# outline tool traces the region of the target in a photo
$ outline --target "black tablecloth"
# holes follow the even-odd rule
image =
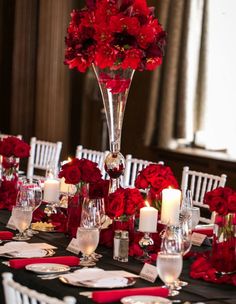
[[[181,302],[189,301],[190,302],[201,302],[215,304],[223,303],[236,304],[236,287],[229,285],[219,285],[199,280],[194,280],[189,277],[189,267],[193,260],[189,259],[184,261],[183,271],[181,275],[181,279],[188,281],[189,285],[183,288],[178,296],[170,298],[173,300],[181,300]],[[12,272],[16,281],[40,292],[42,292],[50,296],[61,298],[67,295],[71,295],[77,298],[78,303],[95,303],[90,299],[79,295],[79,292],[88,291],[88,289],[79,287],[75,287],[64,284],[57,279],[51,280],[43,280],[37,277],[37,275],[24,269],[13,269],[0,263],[0,272]],[[118,262],[112,259],[112,251],[104,247],[99,247],[96,251],[102,254],[103,258],[97,263],[97,266],[107,270],[124,270],[139,274],[143,264],[132,258],[129,258],[129,263],[124,263]],[[63,233],[46,233],[40,232],[31,239],[30,242],[47,242],[59,248],[55,251],[57,256],[66,255],[74,255],[65,250],[70,241]],[[134,287],[160,286],[164,284],[158,278],[154,284],[150,283],[142,279],[138,279]],[[9,212],[0,210],[0,230],[6,230],[5,225],[9,217]],[[0,298],[0,303],[4,304],[5,302],[1,283]],[[1,263],[5,259],[0,259]]]

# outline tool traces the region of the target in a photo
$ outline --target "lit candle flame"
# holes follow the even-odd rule
[[[51,172],[49,172],[48,177],[49,179],[53,179],[54,177],[53,173]]]
[[[150,207],[150,203],[149,205],[148,201],[145,201],[145,203],[146,207]]]
[[[68,162],[71,162],[72,160],[69,156],[68,158]]]

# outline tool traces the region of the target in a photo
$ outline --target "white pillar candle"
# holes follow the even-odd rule
[[[175,225],[175,226],[179,225],[180,202],[181,200],[181,191],[177,189],[164,189],[162,192],[162,199],[161,218],[161,223],[171,225]]]
[[[146,232],[156,232],[157,230],[158,211],[158,210],[152,207],[148,206],[147,206],[140,209],[139,229],[139,231]]]
[[[46,179],[44,183],[44,201],[49,202],[58,202],[59,200],[60,182],[58,180],[54,179]]]

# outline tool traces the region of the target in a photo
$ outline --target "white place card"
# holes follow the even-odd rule
[[[192,244],[197,246],[201,246],[207,236],[208,235],[206,235],[199,233],[193,232],[191,238]]]
[[[66,249],[66,250],[71,252],[75,254],[79,254],[80,250],[79,245],[78,247],[78,242],[76,238],[72,238],[72,239]]]
[[[143,278],[143,279],[153,283],[153,281],[154,283],[156,279],[158,275],[158,274],[156,266],[155,266],[145,263],[140,273],[140,277]]]
[[[15,224],[12,216],[10,216],[9,220],[6,226],[8,228],[14,230],[16,230]]]

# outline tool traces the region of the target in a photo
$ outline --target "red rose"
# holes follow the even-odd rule
[[[94,162],[86,159],[81,159],[80,162],[79,166],[81,174],[81,178],[84,182],[89,183],[93,183],[97,182],[101,180],[101,172],[99,168],[97,167],[97,163]]]
[[[13,149],[11,143],[7,142],[2,142],[1,145],[1,149],[0,154],[6,157],[9,157],[13,155]]]
[[[22,158],[29,157],[30,147],[28,144],[22,141],[20,142],[15,146],[14,151],[14,155],[17,157]]]
[[[135,181],[135,187],[136,187],[140,189],[144,189],[148,188],[149,184],[145,177],[142,173],[141,171],[137,177]]]
[[[234,212],[235,214],[236,210],[236,191],[235,193],[229,196],[228,201],[228,206],[229,212]]]
[[[228,212],[228,205],[227,200],[221,197],[216,196],[218,197],[213,197],[210,204],[210,209],[211,211],[215,211],[221,215],[226,215]]]
[[[79,183],[80,182],[81,174],[81,173],[78,167],[74,166],[70,166],[72,167],[69,167],[66,171],[64,176],[65,180],[66,183],[70,184],[74,184],[74,185]]]
[[[126,188],[128,189],[124,189],[124,193],[125,207],[124,213],[127,215],[133,215],[139,211],[140,207],[144,206],[144,201],[143,197],[139,191],[138,189],[132,188],[134,189]]]
[[[109,180],[101,180],[101,181],[94,183],[90,183],[89,186],[89,197],[92,198],[106,198],[108,196],[109,186]]]
[[[123,189],[119,188],[115,191],[115,192],[109,195],[108,200],[108,204],[106,208],[106,212],[108,216],[112,218],[117,217],[118,217],[124,214],[124,193]]]

